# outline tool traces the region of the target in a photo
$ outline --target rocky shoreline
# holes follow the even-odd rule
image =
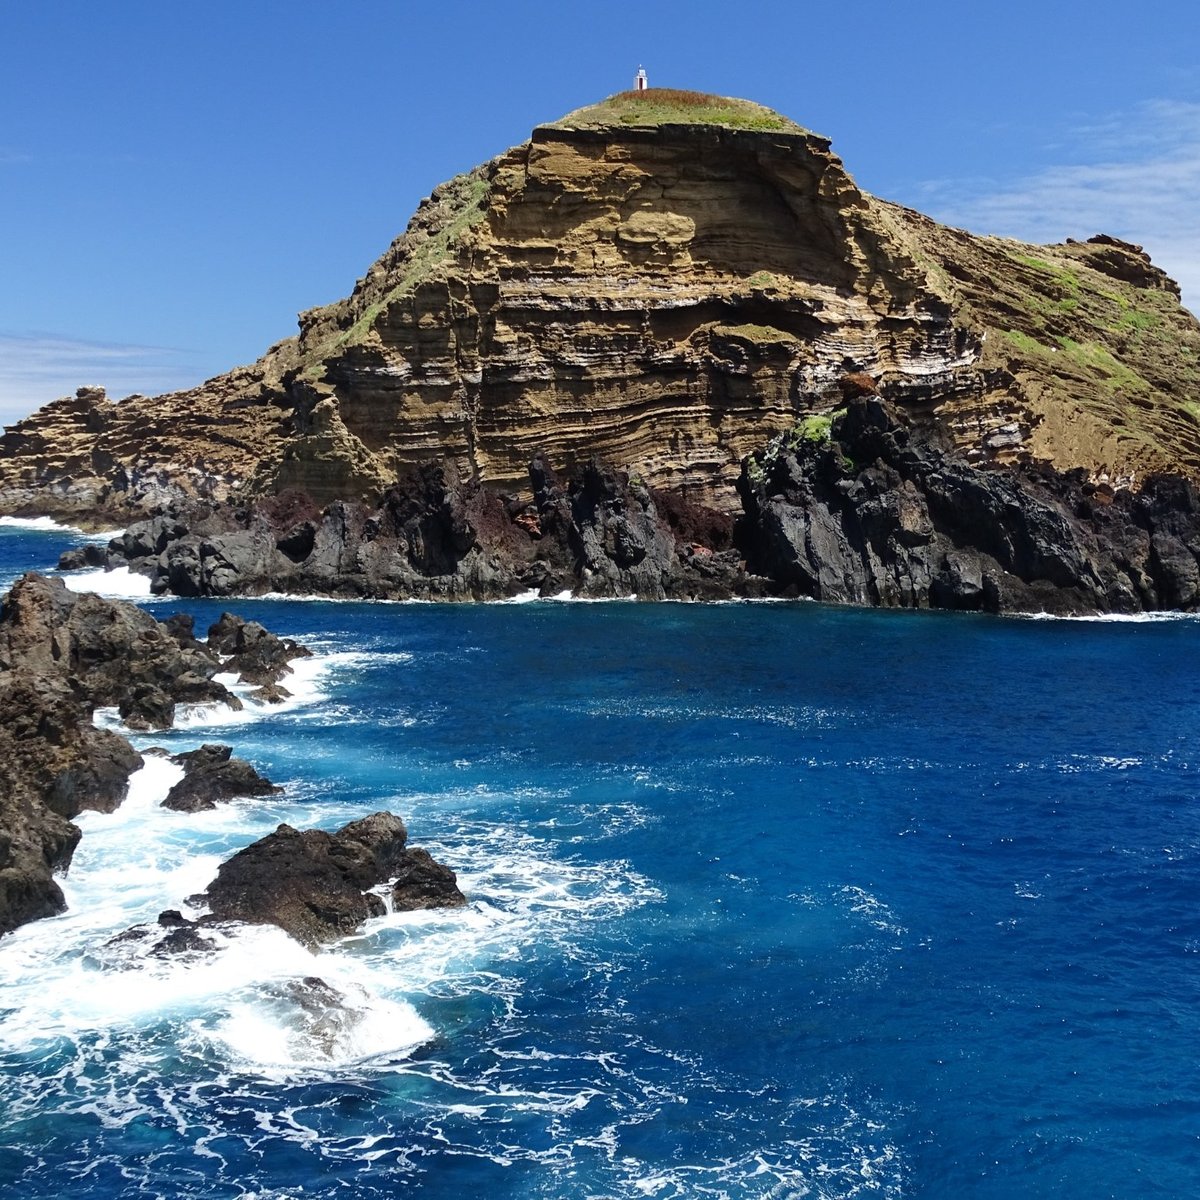
[[[128,729],[150,731],[171,728],[178,706],[223,704],[236,711],[244,702],[216,677],[234,673],[256,703],[283,701],[292,662],[309,654],[307,648],[226,612],[199,640],[190,617],[181,613],[161,623],[132,604],[69,591],[61,580],[29,572],[13,586],[0,607],[0,935],[65,909],[65,898],[54,876],[67,870],[82,833],[72,820],[85,810],[111,813],[126,799],[130,778],[145,762],[126,738],[92,723],[97,708],[115,708]],[[372,890],[389,881],[396,909],[464,904],[453,873],[407,842],[404,823],[391,813],[377,813],[330,834],[317,830],[299,832],[285,825],[232,857],[205,892],[190,902],[209,912],[193,923],[178,913],[163,913],[156,928],[170,931],[153,945],[155,954],[213,948],[197,930],[239,922],[275,924],[311,949],[354,930],[364,919],[384,911],[384,901]],[[161,804],[178,812],[197,812],[238,797],[279,793],[279,789],[225,746],[207,744],[173,757],[185,772]]]
[[[735,517],[648,487],[639,477],[593,461],[562,477],[540,456],[530,464],[527,492],[502,492],[459,477],[448,463],[427,463],[393,485],[377,504],[339,499],[323,507],[296,490],[245,504],[172,504],[163,514],[135,523],[106,546],[90,545],[62,556],[61,568],[125,566],[148,577],[152,592],[192,596],[296,594],[369,599],[496,600],[522,595],[698,600],[777,596],[884,607],[1075,615],[1195,609],[1200,602],[1200,500],[1193,484],[1178,476],[1151,476],[1137,492],[1043,465],[991,468],[971,464],[934,423],[914,418],[854,378],[843,383],[846,404],[828,416],[806,418],[743,461],[738,487],[743,512]]]

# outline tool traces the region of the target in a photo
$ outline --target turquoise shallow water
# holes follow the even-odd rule
[[[0,1179],[16,1195],[268,1197],[486,1194],[517,1197],[1191,1197],[1200,1176],[1200,807],[1197,803],[1200,627],[1195,621],[1061,622],[841,611],[812,605],[366,605],[264,600],[227,605],[320,650],[287,710],[222,724],[202,714],[158,742],[179,748],[224,738],[288,789],[285,796],[188,819],[155,808],[165,781],[148,777],[115,817],[91,817],[67,888],[73,911],[0,942]],[[413,839],[456,868],[472,903],[463,913],[389,916],[317,959],[263,932],[232,939],[218,966],[103,968],[95,951],[109,935],[204,886],[223,857],[281,821],[332,826],[382,806],[404,815]],[[317,974],[346,993],[359,1019],[349,1036],[313,1039],[285,994],[286,980]],[[53,563],[68,534],[0,531],[0,568]],[[158,616],[186,606],[203,626],[222,605],[153,603]]]

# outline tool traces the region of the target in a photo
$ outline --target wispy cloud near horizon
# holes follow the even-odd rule
[[[0,424],[9,425],[53,400],[74,393],[80,386],[103,386],[115,400],[133,393],[154,394],[193,386],[203,380],[204,374],[189,351],[162,347],[97,342],[44,333],[0,333]]]
[[[1200,313],[1200,138],[1200,103],[1159,100],[1101,123],[1079,126],[1062,148],[1070,160],[1019,179],[1000,180],[932,181],[922,187],[923,207],[938,219],[976,231],[1044,243],[1085,238],[1101,231],[1144,246],[1155,262],[1181,285],[1185,305]]]

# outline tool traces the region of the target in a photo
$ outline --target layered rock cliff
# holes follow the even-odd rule
[[[377,499],[407,468],[439,458],[464,478],[512,490],[528,488],[527,465],[536,454],[568,471],[596,456],[661,489],[732,513],[740,459],[805,417],[837,405],[836,380],[850,370],[870,372],[886,397],[939,425],[976,464],[1041,461],[1135,484],[1151,470],[1200,474],[1200,324],[1179,306],[1177,289],[1137,248],[1107,239],[1043,248],[962,233],[862,193],[823,138],[749,102],[656,90],[619,96],[534,130],[531,140],[434,191],[407,228],[342,302],[301,314],[299,336],[273,347],[259,362],[184,393],[112,403],[93,389],[46,407],[0,439],[0,509],[122,520],[159,509],[168,499],[247,497],[298,488],[321,505],[335,499]]]

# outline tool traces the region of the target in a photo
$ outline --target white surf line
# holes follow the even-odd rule
[[[133,572],[127,567],[118,567],[113,569],[93,568],[77,572],[65,573],[60,576],[69,590],[79,593],[93,592],[104,598],[115,599],[148,600],[152,599],[175,600],[179,598],[167,596],[156,597],[151,594],[150,578]]]

